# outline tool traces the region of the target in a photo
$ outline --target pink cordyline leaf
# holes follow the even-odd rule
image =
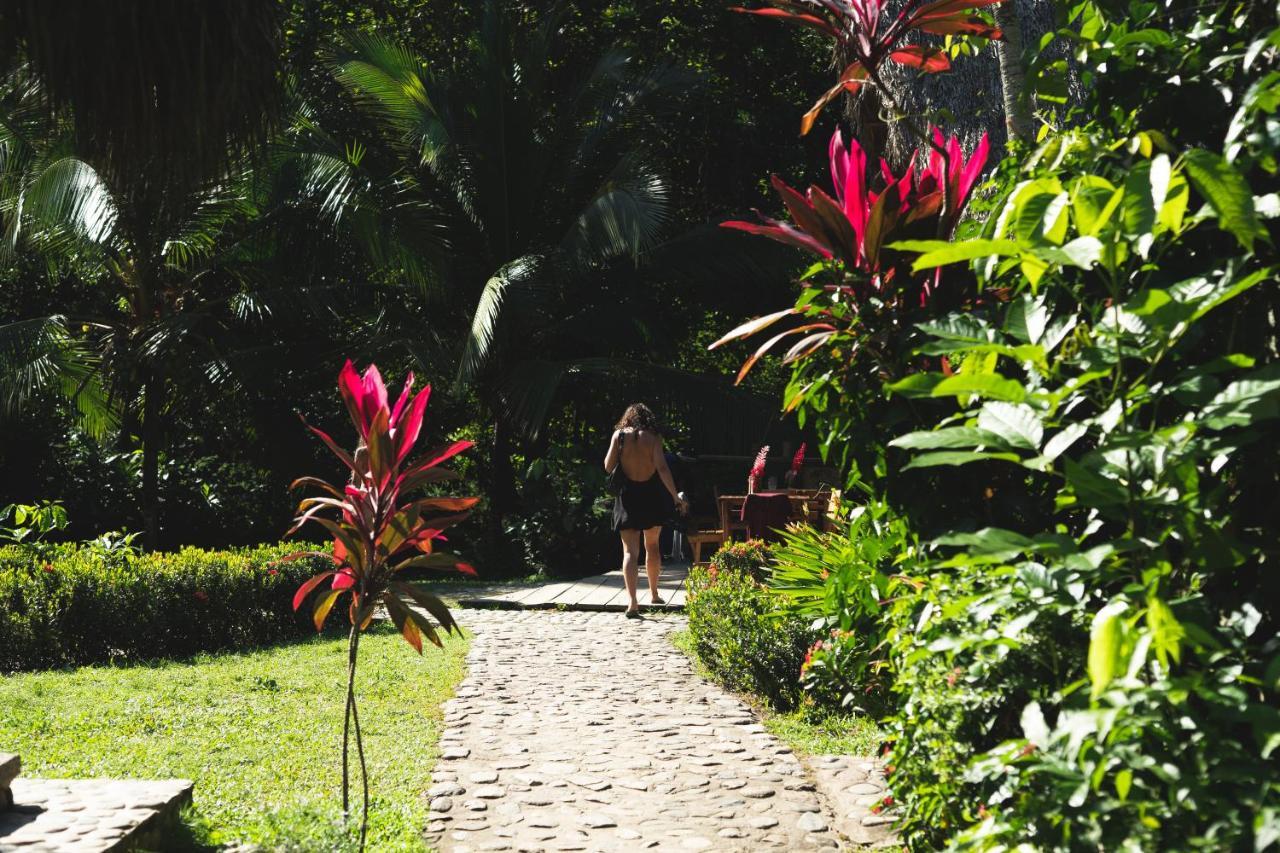
[[[425,411],[431,392],[431,386],[427,385],[413,400],[407,411],[396,436],[396,460],[397,464],[403,461],[411,451],[419,436],[423,422]]]
[[[750,472],[750,478],[754,481],[758,481],[763,474],[766,466],[768,453],[770,448],[769,445],[765,445],[760,448]]]
[[[395,429],[398,425],[406,404],[410,398],[411,391],[414,380],[414,375],[411,371],[407,376],[400,396],[392,411],[391,418],[391,425]]]
[[[806,450],[806,445],[803,441],[793,458],[790,468],[790,472],[794,475],[798,473],[802,466]]]
[[[335,571],[329,570],[317,574],[306,581],[301,585],[295,593],[293,600],[293,610],[297,611],[308,594],[313,590],[326,578],[335,574]]]

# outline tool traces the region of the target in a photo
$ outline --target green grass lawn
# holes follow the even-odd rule
[[[340,813],[340,756],[347,638],[329,635],[246,653],[202,656],[188,661],[13,675],[0,679],[0,746],[21,753],[24,776],[184,778],[195,780],[194,813],[187,817],[194,838],[206,843],[249,840],[274,849],[330,849],[342,843],[335,835]],[[371,787],[370,849],[421,850],[427,810],[424,795],[437,751],[441,705],[462,678],[466,639],[446,640],[443,652],[428,644],[420,658],[390,627],[373,627],[362,640],[357,685]],[[353,802],[359,803],[358,773],[353,773]]]
[[[843,715],[824,713],[803,707],[792,711],[778,712],[771,709],[758,696],[742,695],[742,699],[750,704],[760,715],[765,728],[801,755],[841,754],[846,755],[870,755],[876,752],[882,740],[882,734],[874,719],[858,714]],[[688,629],[672,633],[673,644],[691,658],[695,668],[705,679],[716,681],[698,659]]]

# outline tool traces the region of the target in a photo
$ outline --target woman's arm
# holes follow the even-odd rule
[[[604,469],[607,473],[612,472],[619,462],[620,442],[620,431],[615,431],[612,437],[608,451],[604,460]]]
[[[688,506],[687,502],[680,498],[668,465],[666,460],[661,437],[657,437],[654,443],[654,463],[661,480],[667,489],[671,496],[682,512],[686,511]]]

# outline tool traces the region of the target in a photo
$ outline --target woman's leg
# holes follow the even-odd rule
[[[662,558],[660,542],[661,527],[655,527],[644,530],[644,539],[646,558],[646,571],[652,603],[664,603],[659,596],[658,586],[662,565]]]
[[[628,611],[638,610],[637,588],[638,574],[638,555],[641,537],[641,531],[632,529],[625,529],[620,531],[623,551],[623,568],[624,582],[629,599]]]

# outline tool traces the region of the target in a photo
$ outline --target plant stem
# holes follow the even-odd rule
[[[357,704],[353,693],[351,699],[351,714],[354,725],[357,751],[360,764],[362,787],[362,816],[360,828],[360,850],[363,851],[365,847],[368,821],[369,799],[369,793],[366,762],[363,750],[362,736],[358,717]],[[358,646],[359,629],[356,625],[355,632]],[[354,650],[353,652],[352,672],[354,672]]]
[[[344,825],[349,817],[349,765],[348,761],[351,719],[354,711],[355,702],[354,693],[354,682],[356,666],[356,660],[359,638],[358,626],[353,625],[349,635],[348,650],[348,679],[344,717],[342,753],[342,805]]]

